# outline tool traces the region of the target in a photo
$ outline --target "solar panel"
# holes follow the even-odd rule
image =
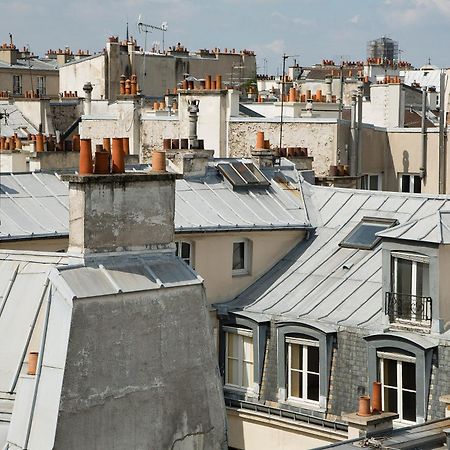
[[[375,235],[379,232],[391,227],[396,224],[396,220],[392,219],[374,218],[364,217],[361,221],[346,237],[339,245],[343,247],[365,249],[369,250],[374,248],[381,238]]]
[[[227,180],[232,184],[233,188],[254,187],[266,187],[270,185],[269,181],[253,163],[244,163],[239,161],[235,161],[230,163],[222,163],[217,165],[218,169]]]

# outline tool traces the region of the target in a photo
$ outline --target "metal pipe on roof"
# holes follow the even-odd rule
[[[440,101],[439,124],[439,194],[446,194],[445,181],[445,177],[446,173],[445,169],[446,159],[446,151],[445,147],[446,143],[445,115],[445,85],[446,75],[444,71],[441,71],[440,78]]]
[[[355,178],[357,171],[357,137],[356,114],[356,106],[357,96],[355,92],[352,94],[351,109],[351,125],[350,129],[351,133],[350,152],[350,175]]]
[[[361,154],[362,120],[363,98],[363,86],[360,85],[358,88],[357,101],[357,131],[356,154],[356,176],[361,173]]]
[[[427,129],[426,125],[427,105],[427,88],[423,86],[422,93],[422,113],[421,132],[422,136],[421,159],[421,166],[419,170],[421,179],[423,180],[426,178],[427,158]]]

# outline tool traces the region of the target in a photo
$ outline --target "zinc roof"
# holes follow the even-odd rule
[[[304,228],[308,223],[298,183],[298,175],[293,165],[287,165],[265,171],[266,176],[270,179],[270,186],[260,189],[251,189],[237,192],[219,175],[215,167],[209,167],[206,177],[176,180],[176,199],[175,228],[177,233],[200,232],[235,231],[249,229],[260,230]],[[68,208],[68,186],[56,174],[34,172],[17,174],[0,174],[0,240],[10,240],[68,236],[69,215]]]
[[[0,103],[0,112],[7,114],[6,119],[2,119],[2,123],[0,123],[0,135],[8,137],[14,135],[14,133],[17,133],[19,137],[23,138],[27,137],[28,133],[35,134],[39,131],[23,116],[23,115],[18,109],[15,105],[11,105],[7,103]]]
[[[428,217],[450,206],[450,199],[444,197],[346,189],[312,186],[302,182],[305,201],[312,223],[316,228],[309,238],[298,245],[284,258],[256,282],[228,304],[219,306],[230,311],[236,310],[269,315],[274,318],[291,318],[345,326],[378,329],[381,325],[382,295],[382,261],[380,244],[372,250],[365,250],[341,247],[339,244],[364,217],[395,218],[402,224]]]

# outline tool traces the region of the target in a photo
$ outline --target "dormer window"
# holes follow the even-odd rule
[[[396,220],[394,219],[375,218],[369,217],[364,217],[361,221],[346,237],[339,245],[342,247],[371,250],[378,244],[381,238],[375,235],[377,233],[385,230],[396,224]]]
[[[391,252],[392,260],[391,292],[387,292],[387,312],[391,322],[407,322],[419,325],[431,325],[431,305],[429,275],[429,259],[427,256],[413,253]]]

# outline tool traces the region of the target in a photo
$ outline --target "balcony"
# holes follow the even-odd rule
[[[393,323],[407,327],[418,328],[431,328],[432,310],[432,301],[431,297],[424,297],[407,294],[404,294],[392,292],[387,292],[385,300],[385,311],[389,318],[390,323]]]

